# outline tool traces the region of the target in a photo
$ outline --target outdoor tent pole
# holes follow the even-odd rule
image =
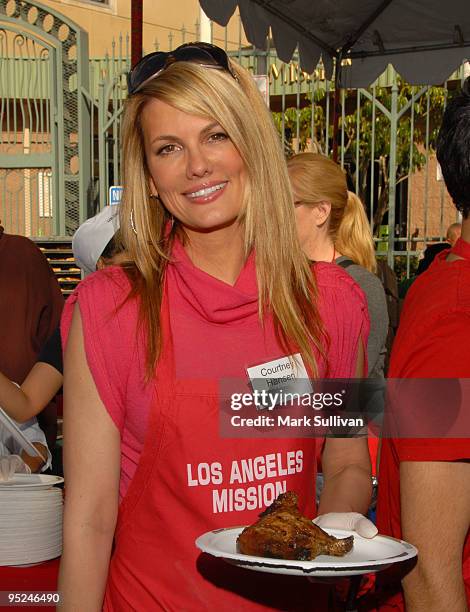
[[[133,66],[141,59],[143,47],[142,41],[143,17],[143,0],[131,0],[131,65]]]
[[[338,144],[337,139],[339,127],[339,90],[337,84],[335,83],[334,99],[333,108],[333,148],[332,157],[334,162],[338,163]]]
[[[199,16],[200,26],[200,31],[199,40],[203,42],[212,43],[212,25],[210,19],[206,15],[200,6]]]
[[[332,158],[334,162],[338,163],[338,142],[339,120],[340,111],[339,113],[340,100],[341,80],[340,78],[342,53],[340,52],[335,59],[335,67],[334,90],[333,115],[333,135],[332,139],[333,141]]]

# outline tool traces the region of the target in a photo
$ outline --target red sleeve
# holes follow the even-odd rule
[[[400,376],[404,378],[425,379],[470,379],[470,313],[460,310],[444,316],[432,329],[427,330],[425,340],[420,342],[419,350],[407,352],[406,359],[403,359],[404,355],[396,354],[394,362],[400,366]],[[470,385],[467,380],[463,380],[461,386],[462,392],[458,409],[463,412],[461,417],[463,426],[469,433],[469,437],[395,439],[394,443],[400,461],[454,461],[470,459]],[[449,410],[449,406],[442,402],[441,410]]]
[[[420,333],[421,336],[414,347],[412,342],[402,341],[393,353],[390,371],[390,376],[404,378],[470,378],[470,311],[459,310],[438,319],[434,325],[427,328]],[[399,350],[403,345],[403,351]]]
[[[319,292],[320,302],[319,306],[322,319],[330,340],[328,356],[329,367],[328,374],[329,378],[354,378],[356,374],[356,367],[358,347],[361,341],[364,348],[364,371],[368,372],[367,355],[367,347],[370,325],[366,298],[364,293],[357,283],[341,268],[337,264],[318,263],[314,266]]]
[[[67,300],[62,319],[62,333],[64,352],[75,304],[79,305],[82,322],[86,355],[88,364],[100,397],[111,417],[121,432],[123,426],[125,413],[127,382],[131,364],[136,357],[137,345],[135,330],[137,326],[137,309],[135,300],[126,300],[130,289],[129,281],[121,268],[113,267],[91,275],[81,282],[73,294]]]

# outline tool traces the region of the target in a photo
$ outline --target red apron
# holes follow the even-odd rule
[[[248,611],[272,609],[328,611],[327,595],[321,585],[313,584],[303,577],[290,577],[251,571],[233,566],[199,551],[194,544],[196,537],[209,530],[252,523],[258,515],[282,490],[296,490],[299,494],[301,510],[310,517],[315,515],[316,444],[314,439],[222,439],[219,435],[219,405],[216,381],[188,381],[176,379],[170,328],[168,302],[165,298],[162,314],[164,344],[156,375],[156,398],[150,412],[145,443],[137,470],[120,508],[103,610],[117,612],[164,610],[172,611]],[[252,482],[240,482],[254,476],[241,472],[242,461],[257,458],[257,466],[263,465],[265,455],[271,455],[268,477],[261,472]]]

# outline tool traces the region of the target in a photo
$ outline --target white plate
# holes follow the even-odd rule
[[[58,522],[54,524],[42,524],[34,525],[34,527],[29,529],[24,529],[12,526],[9,534],[4,531],[0,532],[2,543],[2,547],[5,541],[12,542],[18,541],[19,539],[23,540],[28,538],[38,537],[36,538],[43,537],[41,538],[49,537],[50,534],[61,531],[62,527],[62,522]]]
[[[43,536],[47,533],[48,534],[53,531],[57,531],[62,529],[62,521],[58,521],[53,523],[41,523],[35,524],[31,528],[27,529],[17,525],[11,525],[9,532],[3,529],[0,532],[0,539],[2,542],[8,541],[12,542],[16,541],[20,538],[23,539],[36,536]]]
[[[33,513],[40,512],[46,512],[52,509],[60,508],[63,504],[62,493],[58,488],[59,496],[51,496],[47,499],[36,498],[46,491],[47,493],[55,491],[55,488],[42,489],[38,491],[34,488],[30,489],[21,489],[16,491],[12,489],[5,490],[0,488],[0,515],[12,515],[13,511],[25,510],[29,510]]]
[[[0,515],[7,516],[19,511],[29,511],[32,513],[48,513],[52,508],[54,510],[63,506],[63,501],[61,491],[58,496],[52,496],[48,499],[37,499],[35,495],[30,495],[35,492],[38,496],[45,491],[33,489],[26,490],[22,489],[16,492],[10,489],[3,495],[3,489],[0,489]],[[54,489],[46,489],[47,492],[54,491]]]
[[[0,482],[0,493],[10,489],[14,490],[35,488],[38,489],[45,489],[64,482],[64,478],[55,475],[35,474],[15,474],[12,479]]]
[[[56,497],[52,497],[48,500],[36,500],[33,495],[27,495],[34,492],[41,493],[43,490],[37,491],[34,489],[26,490],[20,489],[14,499],[9,499],[14,497],[15,493],[10,490],[4,494],[0,487],[0,516],[14,516],[14,513],[23,511],[23,513],[28,512],[35,514],[39,513],[44,514],[48,514],[52,511],[57,512],[63,505],[62,495]],[[47,489],[50,491],[55,489]],[[25,495],[20,495],[20,493]]]
[[[350,576],[383,570],[393,564],[413,558],[417,555],[417,549],[409,543],[385,536],[379,535],[372,539],[366,539],[351,531],[335,530],[325,530],[335,537],[340,537],[354,536],[354,545],[352,550],[342,557],[322,555],[311,561],[304,561],[276,559],[245,555],[237,552],[236,540],[244,527],[215,530],[208,532],[197,538],[195,544],[202,551],[244,568],[263,572],[296,575],[307,575],[323,577],[344,576]]]
[[[4,546],[2,542],[2,552],[0,558],[3,558],[5,554],[10,556],[17,551],[27,552],[36,551],[44,549],[48,549],[62,543],[62,532],[56,532],[56,533],[47,538],[40,539],[40,538],[22,541],[16,543],[14,542],[8,543]]]
[[[47,507],[45,504],[39,506],[33,503],[29,504],[28,500],[24,500],[23,505],[7,503],[10,501],[2,498],[0,504],[2,506],[8,506],[0,511],[0,530],[6,520],[14,521],[17,520],[18,516],[25,517],[46,517],[52,515],[57,515],[62,511],[63,503],[55,503],[51,504]],[[23,507],[27,504],[27,508]]]
[[[58,545],[48,550],[33,552],[29,554],[17,555],[13,557],[2,559],[0,557],[0,567],[3,566],[31,565],[59,557],[62,552],[62,546]]]
[[[21,501],[28,499],[35,503],[50,503],[54,500],[58,500],[62,499],[62,490],[59,488],[54,488],[55,480],[54,482],[47,485],[47,488],[41,488],[37,490],[34,488],[19,488],[6,485],[3,480],[1,483],[0,492],[2,496],[2,501],[6,500],[10,503]],[[28,484],[26,477],[32,475],[14,475],[14,483],[19,484]],[[42,476],[44,479],[46,475],[40,475],[35,474],[31,476],[35,479],[28,481],[33,483],[46,482],[42,479],[39,480],[35,477]],[[53,476],[54,480],[61,477]],[[56,484],[60,484],[59,480]]]

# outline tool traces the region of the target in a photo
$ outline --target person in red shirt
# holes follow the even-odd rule
[[[402,580],[402,591],[399,581],[393,584],[385,573],[380,582],[382,610],[408,610],[412,612],[466,612],[470,603],[470,435],[461,428],[456,437],[455,430],[446,437],[434,435],[430,424],[443,416],[451,418],[452,409],[457,408],[462,416],[470,404],[470,398],[465,381],[445,381],[448,389],[458,388],[458,404],[450,394],[438,403],[430,400],[427,413],[421,413],[419,437],[397,437],[383,440],[379,475],[378,520],[379,531],[412,542],[419,550],[417,565]],[[437,155],[449,193],[462,216],[462,236],[451,249],[439,254],[428,270],[415,281],[407,296],[392,354],[389,376],[395,379],[470,379],[470,79],[466,80],[461,94],[448,104],[438,138]],[[420,388],[425,393],[438,384],[434,382]],[[426,437],[422,436],[424,427],[429,427]]]

